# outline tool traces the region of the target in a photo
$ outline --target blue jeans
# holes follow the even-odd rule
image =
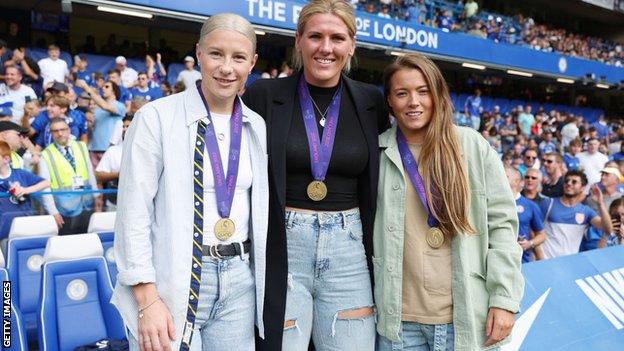
[[[373,302],[370,279],[362,238],[363,234],[358,208],[346,211],[306,213],[286,210],[286,228],[289,272],[285,321],[282,349],[290,351],[306,351],[311,337],[317,350],[355,350],[359,351],[374,350],[375,342],[375,319],[373,313],[360,318],[345,318],[341,312],[347,312],[373,307]]]
[[[244,261],[240,256],[230,257],[220,260],[216,260],[207,255],[202,258],[202,266],[201,281],[198,306],[190,350],[195,351],[203,350],[218,351],[228,351],[232,350],[253,351],[255,347],[254,331],[255,313],[255,287],[253,274],[249,266],[248,256],[246,253]],[[137,340],[129,335],[130,350],[139,350]]]
[[[400,341],[394,342],[379,334],[377,341],[377,351],[450,351],[454,350],[454,329],[452,323],[448,324],[429,325],[413,322],[401,322],[401,330],[399,334]]]

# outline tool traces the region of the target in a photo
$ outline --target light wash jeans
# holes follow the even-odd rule
[[[362,238],[363,232],[358,208],[346,211],[307,213],[286,211],[286,227],[289,271],[285,321],[294,321],[294,325],[284,329],[282,349],[286,351],[307,351],[311,336],[317,351],[334,350],[348,351],[353,350],[361,351],[374,350],[376,333],[374,314],[363,318],[348,319],[338,318],[339,313],[373,306],[373,302],[370,279]]]
[[[190,349],[192,351],[208,350],[213,351],[229,351],[234,350],[251,351],[255,349],[254,329],[255,315],[255,288],[254,279],[249,265],[248,254],[244,254],[244,260],[239,256],[216,260],[207,255],[202,258],[202,268],[198,307]],[[130,350],[139,350],[137,340],[130,335],[129,338]]]
[[[454,328],[452,323],[448,324],[428,325],[415,322],[401,322],[401,330],[399,334],[400,341],[394,342],[383,336],[378,334],[376,351],[454,351]],[[488,351],[494,351],[499,350],[499,348],[495,348]]]

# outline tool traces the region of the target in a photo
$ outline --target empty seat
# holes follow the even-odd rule
[[[11,227],[13,219],[17,217],[21,217],[32,216],[34,213],[31,211],[12,211],[8,212],[5,212],[0,215],[0,240],[8,237]]]
[[[40,322],[39,337],[40,348],[48,351],[65,350],[72,350],[76,347],[92,343],[105,338],[126,339],[124,324],[116,308],[109,302],[113,291],[106,261],[103,256],[103,247],[97,234],[79,234],[70,236],[58,236],[50,239],[45,250],[41,294],[38,317]]]
[[[116,217],[116,212],[96,212],[91,215],[90,219],[87,232],[91,233],[98,232],[106,232],[113,231]]]
[[[9,237],[21,237],[39,235],[54,235],[58,234],[58,228],[53,216],[48,215],[39,216],[17,217],[13,219],[9,232]]]
[[[114,232],[98,232],[97,234],[101,241],[103,248],[104,256],[107,262],[109,270],[111,280],[113,287],[116,282],[116,278],[118,271],[115,260],[114,253]]]
[[[9,277],[13,283],[12,290],[13,302],[24,316],[24,323],[29,339],[36,340],[37,323],[36,314],[39,299],[41,276],[41,268],[45,247],[49,237],[57,235],[58,230],[53,216],[32,216],[28,217],[16,217],[13,221],[9,235],[7,246],[7,269]]]

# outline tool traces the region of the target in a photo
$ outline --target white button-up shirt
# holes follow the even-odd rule
[[[118,308],[130,332],[138,339],[138,307],[131,287],[140,283],[154,282],[160,295],[172,314],[177,336],[182,335],[186,318],[192,259],[193,237],[193,159],[198,121],[208,115],[197,90],[190,88],[183,92],[150,102],[137,112],[123,142],[123,152],[119,183],[117,216],[115,228],[115,257],[119,272],[115,289],[111,302]],[[264,332],[263,321],[266,239],[268,220],[268,186],[266,144],[266,128],[263,119],[240,102],[243,108],[243,127],[250,137],[250,148],[253,176],[251,193],[250,236],[252,243],[252,270],[255,276],[256,296],[256,324],[263,338]],[[180,337],[172,344],[172,349],[179,349]],[[204,164],[209,166],[209,161],[206,157]]]

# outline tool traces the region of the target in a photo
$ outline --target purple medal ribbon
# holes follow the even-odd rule
[[[298,83],[298,91],[302,113],[308,141],[310,154],[312,174],[313,178],[318,181],[323,181],[326,175],[331,157],[337,128],[338,119],[341,97],[342,83],[338,88],[330,103],[327,113],[326,122],[322,135],[322,141],[319,137],[319,135],[315,113],[308,87],[302,74]]]
[[[233,111],[230,120],[230,141],[229,160],[227,172],[227,176],[224,178],[224,170],[212,120],[210,114],[209,107],[201,88],[201,81],[197,81],[197,86],[200,96],[208,114],[207,117],[211,123],[207,123],[204,137],[206,147],[212,168],[217,201],[217,207],[219,215],[223,218],[229,218],[233,200],[238,173],[240,154],[242,135],[242,109],[238,96],[234,101]]]
[[[429,227],[437,227],[439,223],[436,218],[433,217],[427,200],[425,187],[421,176],[418,170],[418,164],[410,150],[406,139],[401,130],[397,127],[396,137],[399,151],[405,171],[406,171],[427,213],[428,218],[427,220]]]

